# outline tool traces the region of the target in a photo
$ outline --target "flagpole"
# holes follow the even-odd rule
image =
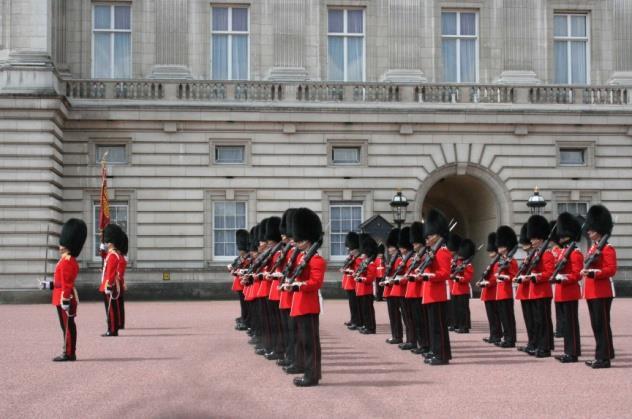
[[[109,201],[107,197],[107,169],[106,165],[109,152],[110,151],[106,151],[103,155],[101,161],[101,183],[100,204],[99,221],[100,244],[104,243],[104,234],[103,232],[105,225],[102,225],[102,221],[104,217],[102,215],[107,211],[108,224],[109,222]],[[102,251],[100,251],[101,259],[103,268],[105,258]],[[106,203],[107,208],[103,207]],[[104,196],[106,201],[104,203]]]

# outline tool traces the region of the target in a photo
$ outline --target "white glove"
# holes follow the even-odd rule
[[[568,279],[567,275],[561,274],[557,274],[555,278],[558,281],[567,281]]]
[[[106,286],[105,289],[105,294],[108,295],[112,295],[112,291],[111,287]]]
[[[54,282],[50,280],[41,280],[40,283],[40,289],[43,290],[52,290],[54,287]]]
[[[62,299],[61,302],[61,307],[64,311],[68,312],[70,309],[70,299]]]

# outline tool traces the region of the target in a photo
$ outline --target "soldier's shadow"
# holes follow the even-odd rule
[[[325,382],[321,382],[319,386],[329,387],[327,386],[336,387],[372,387],[376,388],[391,387],[399,387],[415,385],[430,385],[434,383],[427,381],[405,380],[373,380],[369,381],[352,381],[331,383]]]
[[[174,357],[129,357],[125,358],[97,358],[79,359],[75,362],[133,362],[156,361],[166,361],[179,360],[182,358]]]

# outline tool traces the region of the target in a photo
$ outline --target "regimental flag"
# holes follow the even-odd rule
[[[105,227],[110,223],[110,212],[108,195],[107,190],[107,170],[104,159],[102,162],[101,178],[102,176],[100,201],[99,222],[99,230],[102,232]]]

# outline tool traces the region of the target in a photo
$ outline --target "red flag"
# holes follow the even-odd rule
[[[107,169],[105,165],[106,164],[102,164],[102,174],[101,193],[100,200],[99,223],[99,229],[102,231],[110,222],[110,212],[108,195],[107,190]]]

